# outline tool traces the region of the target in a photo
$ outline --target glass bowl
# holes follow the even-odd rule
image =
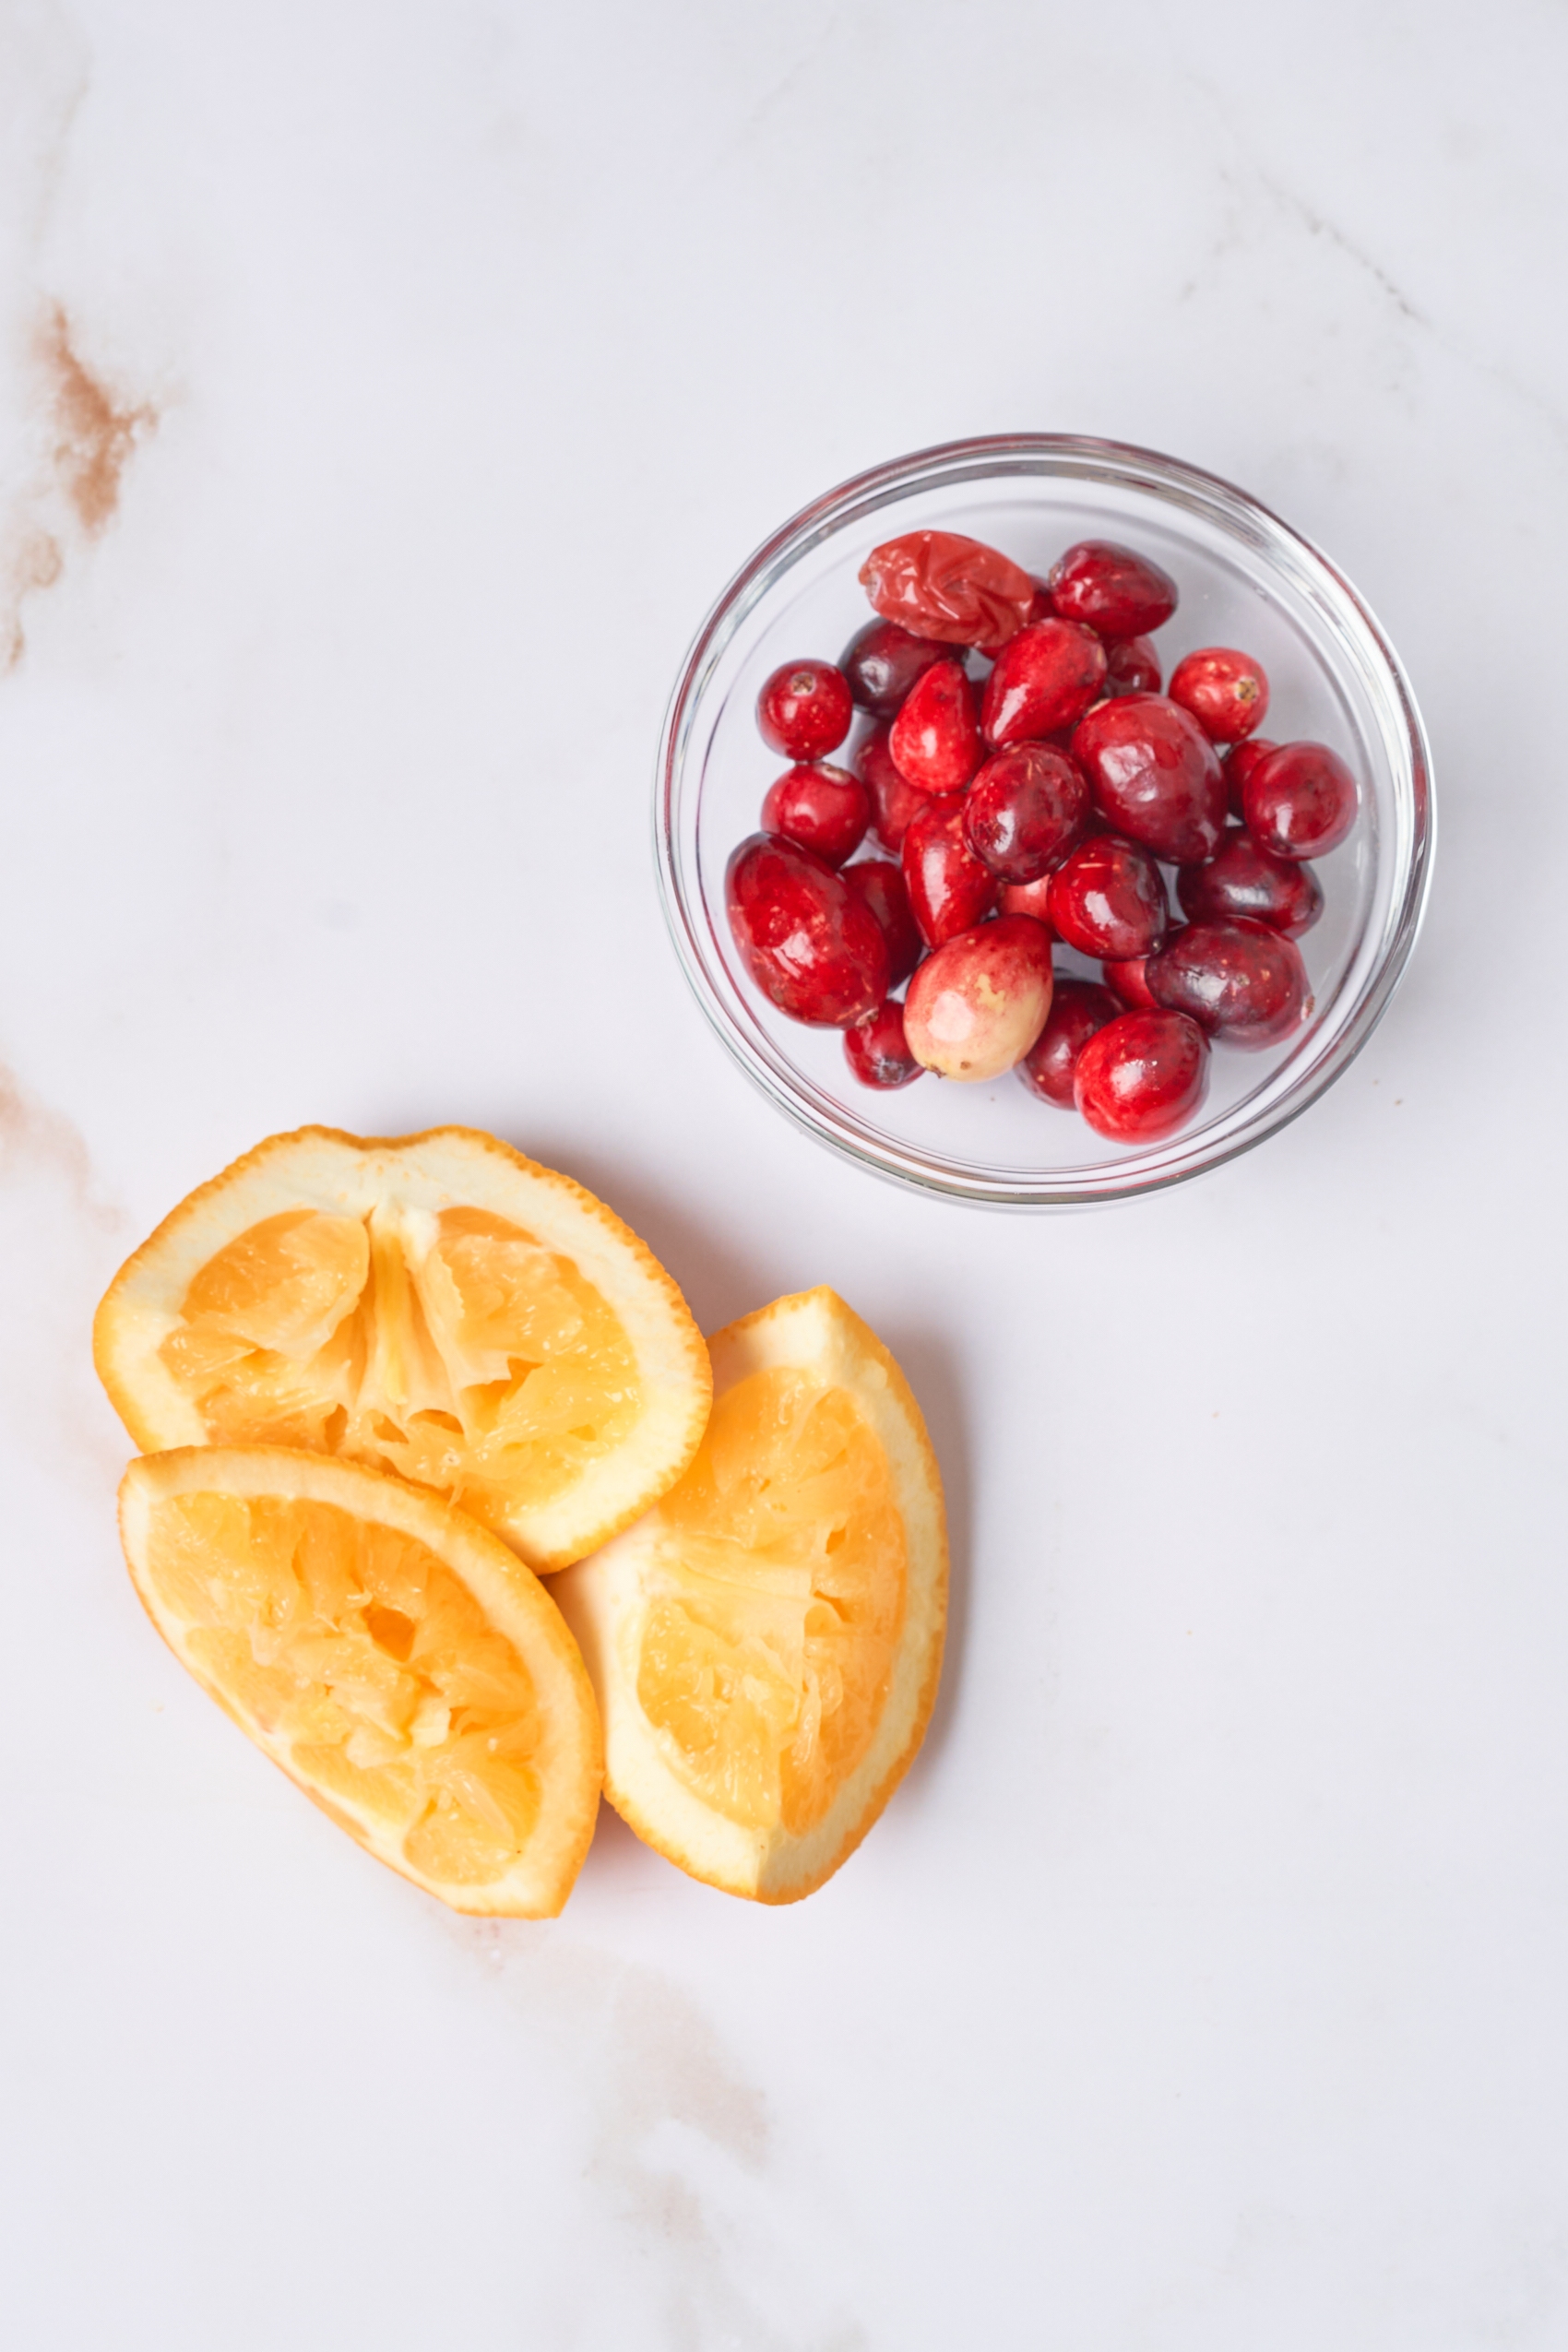
[[[1110,442],[1059,435],[1004,435],[944,445],[875,468],[813,502],[760,547],[719,599],[692,646],[672,696],[660,753],[656,816],[659,882],[673,942],[698,1002],[743,1070],[800,1126],[848,1159],[892,1180],[968,1202],[1036,1209],[1136,1196],[1199,1174],[1257,1145],[1309,1107],[1358,1053],[1388,1004],[1417,936],[1430,878],[1434,828],[1430,760],[1420,715],[1397,658],[1361,599],[1330,562],[1269,511],[1227,482],[1163,455]],[[787,659],[834,659],[873,614],[856,574],[873,545],[921,527],[954,529],[992,543],[1037,574],[1075,540],[1105,536],[1145,551],[1177,578],[1182,602],[1156,640],[1167,676],[1182,653],[1206,644],[1237,645],[1261,657],[1272,683],[1266,737],[1327,741],[1348,759],[1362,783],[1362,811],[1350,838],[1316,866],[1327,905],[1301,944],[1315,1000],[1308,1022],[1287,1045],[1264,1053],[1216,1047],[1207,1099],[1189,1127],[1158,1144],[1122,1146],[1101,1140],[1077,1115],[1037,1101],[1011,1073],[992,1084],[956,1084],[926,1077],[891,1093],[862,1087],[848,1071],[840,1032],[795,1024],[765,1000],[745,973],[728,930],[722,885],[731,849],[756,828],[765,790],[784,765],[757,734],[754,704],[764,679]],[[829,756],[845,762],[869,723],[861,718],[849,744]],[[1057,945],[1058,966],[1095,970]]]

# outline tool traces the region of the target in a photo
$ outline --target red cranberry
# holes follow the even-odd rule
[[[1034,592],[1029,607],[1024,618],[1024,625],[1055,616],[1055,610],[1049,588],[1044,581],[1036,576],[1033,581]]]
[[[1099,835],[1083,842],[1051,875],[1048,901],[1052,926],[1066,944],[1087,956],[1122,960],[1144,956],[1157,946],[1166,932],[1169,915],[1164,882],[1154,858],[1143,847],[1111,835]]]
[[[904,778],[895,765],[888,745],[889,727],[883,725],[874,728],[855,754],[856,768],[867,789],[872,811],[871,824],[877,841],[897,855],[909,819],[932,796]]]
[[[763,830],[782,836],[814,852],[832,867],[841,866],[861,841],[871,817],[870,799],[862,780],[843,769],[825,763],[795,766],[776,780],[764,800],[761,816]]]
[[[1001,751],[984,764],[965,798],[965,825],[969,846],[1005,883],[1031,883],[1061,862],[1083,831],[1091,801],[1087,781],[1067,754],[1039,742],[1023,742]]]
[[[1239,819],[1242,816],[1241,795],[1246,778],[1279,746],[1274,742],[1257,738],[1252,738],[1234,746],[1226,756],[1223,764],[1227,781],[1229,814]]]
[[[1201,1101],[1206,1084],[1209,1056],[1206,1038],[1197,1023],[1178,1012],[1125,1012],[1096,1032],[1081,1049],[1075,1070],[1075,1096],[1079,1111],[1098,1134],[1113,1141],[1149,1142],[1164,1138],[1182,1125]]]
[[[797,762],[809,762],[823,757],[842,742],[851,725],[853,709],[849,684],[840,671],[831,664],[808,660],[784,664],[767,679],[757,698],[757,719],[760,733],[771,749]]]
[[[922,954],[922,943],[915,923],[901,870],[897,865],[882,860],[869,859],[845,868],[841,877],[848,888],[867,905],[880,923],[887,939],[890,959],[889,988],[896,988],[911,973]]]
[[[1123,638],[1142,636],[1162,625],[1175,611],[1179,595],[1174,581],[1159,567],[1126,547],[1109,541],[1087,540],[1071,547],[1050,571],[1048,584],[1057,613],[1090,625],[1105,636]]]
[[[1002,917],[950,938],[921,964],[911,981],[905,1007],[906,1032],[911,1050],[923,1065],[946,1077],[969,1082],[991,1080],[1015,1065],[1036,1041],[1049,1014],[1054,983],[1048,932],[1026,917]]]
[[[1294,1031],[1310,1007],[1307,977],[1299,948],[1290,941],[1254,921],[1230,921],[1191,923],[1182,930],[1167,948],[1148,959],[1147,981],[1156,1002],[1170,1010],[1186,1014],[1228,1043],[1252,1048],[1272,1046]]]
[[[974,775],[983,754],[972,686],[959,662],[948,659],[930,669],[917,682],[892,723],[888,744],[896,766],[908,781],[932,794],[962,791]]]
[[[1233,744],[1251,735],[1265,716],[1269,699],[1268,681],[1261,664],[1246,654],[1228,648],[1209,647],[1187,655],[1170,676],[1169,696],[1192,713],[1212,742]]]
[[[1049,899],[1050,872],[1032,882],[1025,884],[1004,884],[999,893],[998,909],[1001,913],[1025,915],[1050,926]]]
[[[848,682],[855,704],[879,719],[890,720],[920,676],[937,661],[950,658],[951,647],[935,639],[916,636],[891,621],[876,620],[858,633],[841,658],[839,666]]]
[[[1106,646],[1107,667],[1104,694],[1112,697],[1133,693],[1158,693],[1162,683],[1159,659],[1150,638],[1141,636],[1110,643]]]
[[[987,741],[996,746],[1045,738],[1075,725],[1103,692],[1107,657],[1097,636],[1072,622],[1050,618],[1022,628],[1000,650],[985,687],[982,723]]]
[[[886,1090],[904,1087],[921,1075],[922,1066],[909,1051],[905,1028],[904,1009],[897,1001],[887,1000],[877,1009],[844,1029],[845,1054],[852,1074],[864,1085]]]
[[[990,649],[1013,635],[1030,610],[1036,587],[1029,576],[1000,552],[962,534],[920,529],[874,548],[858,576],[878,614],[909,629],[947,643]]]
[[[726,873],[726,900],[732,935],[752,979],[775,1005],[792,1017],[814,1025],[844,1027],[875,1009],[888,992],[888,942],[870,908],[813,853],[777,837],[758,833],[742,841],[731,854]]]
[[[1177,895],[1184,911],[1193,921],[1251,919],[1290,938],[1299,938],[1320,919],[1324,897],[1315,876],[1305,863],[1279,859],[1259,846],[1242,826],[1229,828],[1215,858],[1203,865],[1182,868],[1177,880]]]
[[[1356,781],[1348,766],[1329,747],[1314,742],[1293,742],[1281,746],[1249,774],[1242,786],[1242,814],[1248,829],[1262,848],[1289,860],[1313,859],[1328,853],[1347,837],[1356,820],[1359,795]]]
[[[1132,1009],[1155,1009],[1156,1002],[1148,988],[1146,977],[1147,956],[1135,958],[1102,961],[1102,973],[1106,984],[1124,1007]]]
[[[957,793],[932,798],[911,818],[904,837],[900,860],[910,907],[922,939],[932,949],[980,922],[994,906],[998,885],[995,876],[969,848],[964,828],[965,802]]]
[[[1075,1105],[1074,1073],[1079,1053],[1088,1039],[1123,1009],[1110,991],[1090,981],[1057,976],[1048,1020],[1034,1045],[1017,1064],[1017,1074],[1028,1091],[1040,1099],[1070,1111]]]
[[[1226,798],[1224,775],[1215,750],[1190,714],[1164,696],[1137,694],[1101,703],[1080,722],[1072,738],[1071,750],[1089,777],[1099,806],[1115,828],[1146,846],[1160,859],[1178,864],[1200,861],[1215,853],[1223,831]]]

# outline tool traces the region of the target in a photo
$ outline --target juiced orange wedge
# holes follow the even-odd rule
[[[602,1752],[594,1699],[573,1641],[541,1585],[505,1545],[461,1512],[393,1477],[351,1464],[275,1447],[191,1447],[135,1459],[121,1487],[121,1532],[133,1580],[157,1628],[200,1684],[334,1821],[389,1866],[461,1912],[537,1918],[560,1912],[592,1837]]]
[[[552,1584],[596,1685],[606,1737],[606,1794],[637,1834],[695,1877],[734,1894],[781,1904],[809,1894],[837,1870],[877,1817],[916,1752],[935,1695],[944,1624],[947,1555],[941,1479],[917,1404],[890,1353],[830,1289],[779,1300],[710,1341],[716,1384],[712,1419],[695,1458],[679,1482],[634,1526]]]
[[[543,1572],[580,1557],[634,1519],[678,1479],[695,1450],[707,1417],[711,1382],[706,1349],[677,1288],[641,1241],[584,1188],[479,1132],[453,1127],[386,1142],[312,1128],[271,1138],[183,1202],[118,1274],[98,1312],[94,1338],[98,1372],[134,1440],[145,1451],[195,1443],[280,1443],[387,1468],[463,1507]]]

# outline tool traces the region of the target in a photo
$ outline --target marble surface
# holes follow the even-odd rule
[[[1087,11],[1025,1],[498,2],[9,0],[0,10],[0,1220],[6,1672],[0,2236],[10,2334],[31,2352],[305,2352],[470,2342],[557,2352],[942,2352],[975,2344],[1076,2352],[1543,2352],[1568,2338],[1568,1727],[1562,1483],[1561,550],[1568,525],[1568,353],[1562,288],[1568,18],[1542,0],[1261,10],[1217,0]],[[352,1851],[182,1678],[139,1614],[118,1558],[111,1504],[126,1444],[90,1375],[89,1311],[120,1258],[177,1197],[266,1133],[312,1119],[383,1134],[449,1119],[490,1126],[603,1192],[664,1255],[709,1325],[789,1288],[837,1284],[908,1363],[948,1473],[957,1551],[955,1637],[932,1738],[875,1837],[823,1894],[773,1915],[690,1884],[608,1819],[561,1922],[464,1924]],[[667,684],[710,594],[785,514],[862,465],[942,437],[1016,427],[1089,431],[1164,447],[1241,481],[1327,548],[1367,595],[1408,661],[1434,737],[1443,820],[1436,896],[1408,981],[1362,1060],[1305,1120],[1236,1167],[1163,1200],[1079,1219],[1010,1222],[903,1196],[835,1164],[753,1095],[698,1019],[660,931],[647,837],[651,761]]]

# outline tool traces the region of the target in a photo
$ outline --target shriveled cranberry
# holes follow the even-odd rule
[[[1035,1042],[1050,1011],[1053,983],[1049,932],[1027,917],[1002,917],[949,939],[921,964],[911,981],[905,1006],[905,1028],[910,1049],[921,1064],[947,1077],[970,1082],[994,1078],[1017,1063]]]
[[[1355,824],[1359,796],[1356,779],[1344,761],[1326,745],[1302,741],[1282,745],[1250,772],[1242,786],[1242,813],[1246,826],[1262,848],[1289,860],[1313,859],[1326,854],[1346,838]]]
[[[1324,895],[1315,876],[1305,863],[1280,859],[1262,848],[1242,826],[1229,827],[1215,858],[1202,865],[1182,868],[1177,878],[1177,896],[1185,913],[1195,921],[1241,918],[1259,921],[1290,938],[1299,938],[1317,921],[1324,909]]]
[[[870,798],[872,828],[878,842],[897,855],[910,816],[932,797],[929,792],[905,779],[893,760],[888,743],[890,728],[881,724],[865,739],[855,754],[855,765]]]
[[[877,612],[909,631],[954,644],[991,648],[1005,641],[1024,623],[1034,599],[1035,584],[1028,574],[997,550],[959,533],[921,529],[873,549],[858,576]]]
[[[1029,884],[1060,863],[1082,833],[1091,805],[1088,783],[1068,754],[1040,742],[1023,742],[1000,751],[984,764],[965,797],[965,826],[969,845],[997,876],[1008,883]]]
[[[1207,1081],[1209,1055],[1206,1037],[1197,1023],[1181,1013],[1156,1010],[1125,1012],[1097,1031],[1081,1049],[1075,1070],[1075,1099],[1081,1113],[1095,1132],[1113,1141],[1147,1142],[1159,1140],[1182,1125],[1201,1101]]]
[[[935,662],[950,657],[951,647],[943,642],[912,634],[894,622],[880,619],[868,624],[851,641],[838,665],[846,678],[855,705],[880,719],[890,720],[920,676]]]
[[[888,986],[896,989],[913,970],[922,953],[922,944],[913,916],[900,867],[885,860],[868,859],[845,868],[841,877],[851,893],[862,899],[879,921],[887,939],[890,961]]]
[[[1069,549],[1051,568],[1047,580],[1056,612],[1088,624],[1107,637],[1124,638],[1142,636],[1164,624],[1177,608],[1177,585],[1161,568],[1122,544],[1101,540],[1085,540]]]
[[[1138,692],[1158,693],[1161,685],[1161,670],[1158,654],[1149,637],[1141,636],[1108,643],[1106,647],[1107,669],[1103,693],[1110,697]]]
[[[778,778],[766,796],[760,816],[764,831],[780,835],[814,852],[832,867],[841,866],[861,842],[871,817],[870,797],[861,779],[842,768],[821,762],[793,766]]]
[[[1239,820],[1242,814],[1241,796],[1246,778],[1279,747],[1276,742],[1253,737],[1235,745],[1224,758],[1229,813]]]
[[[1168,691],[1170,698],[1191,712],[1212,742],[1224,744],[1236,743],[1252,734],[1265,716],[1269,699],[1268,679],[1261,664],[1245,653],[1229,648],[1209,647],[1186,655],[1173,671]]]
[[[1266,1048],[1292,1033],[1310,1006],[1307,976],[1300,952],[1293,943],[1255,921],[1194,921],[1182,929],[1167,948],[1148,959],[1146,980],[1157,1004],[1189,1016],[1227,1043],[1252,1048]]]
[[[1085,955],[1121,961],[1146,955],[1160,943],[1168,925],[1169,910],[1163,879],[1154,858],[1139,845],[1112,835],[1098,835],[1081,843],[1051,875],[1048,897],[1051,921],[1063,941]]]
[[[1200,861],[1215,853],[1223,830],[1227,801],[1224,776],[1216,751],[1190,714],[1165,696],[1136,694],[1101,703],[1080,722],[1070,742],[1073,754],[1088,775],[1098,804],[1116,829],[1148,847],[1160,859],[1179,864]]]
[[[921,1075],[922,1065],[909,1051],[905,1028],[904,1007],[891,999],[844,1030],[845,1053],[851,1072],[864,1085],[886,1090],[904,1087]]]
[[[1122,1006],[1109,990],[1093,982],[1057,975],[1051,1009],[1041,1034],[1017,1065],[1017,1075],[1028,1090],[1040,1099],[1069,1111],[1075,1107],[1074,1073],[1078,1056],[1088,1039],[1122,1012]]]
[[[927,945],[933,948],[980,922],[994,907],[998,886],[995,875],[970,849],[964,828],[965,799],[956,793],[932,798],[911,819],[906,830],[901,851],[902,871],[916,924]]]
[[[778,837],[756,833],[732,851],[726,873],[726,901],[732,935],[752,979],[772,1003],[790,1016],[814,1025],[843,1027],[875,1009],[888,992],[889,954],[885,934],[872,909],[813,853]]]
[[[947,659],[927,671],[917,682],[892,723],[888,742],[894,762],[907,780],[932,793],[955,793],[968,784],[983,756],[973,688],[959,662]]]
[[[784,664],[768,678],[758,695],[756,722],[768,747],[798,763],[820,759],[844,741],[852,721],[853,707],[847,680],[832,663],[805,660]]]
[[[1022,628],[1000,650],[986,684],[981,722],[988,742],[996,746],[1044,738],[1075,725],[1104,690],[1107,656],[1095,633],[1069,621],[1049,618]]]
[[[1146,975],[1148,956],[1127,959],[1102,961],[1102,973],[1106,984],[1124,1007],[1134,1009],[1154,1009],[1156,1002],[1148,988]]]
[[[998,896],[998,909],[1001,913],[1026,915],[1050,926],[1049,902],[1050,872],[1034,881],[1025,884],[1003,884]]]

